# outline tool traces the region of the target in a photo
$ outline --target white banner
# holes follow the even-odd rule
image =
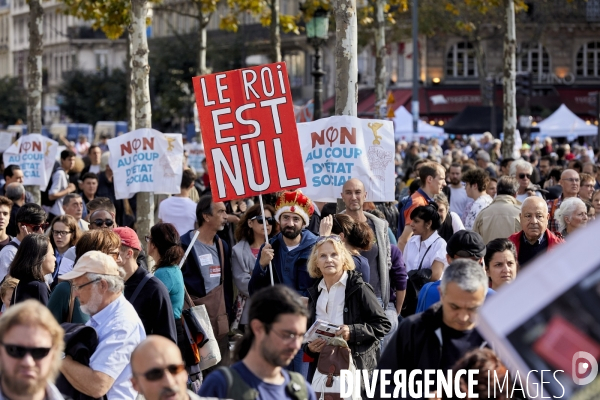
[[[110,159],[109,164],[114,174],[114,180],[115,194],[117,199],[131,198],[136,192],[149,192],[157,194],[180,194],[180,187],[183,170],[183,146],[181,134],[164,134],[152,129],[139,129],[118,137],[108,140],[108,145],[110,153]]]
[[[202,166],[202,162],[205,158],[204,146],[200,143],[195,142],[193,143],[187,143],[184,147],[188,154],[188,166],[194,169],[195,173],[204,172],[204,170]]]
[[[58,146],[58,142],[38,134],[27,134],[20,138],[9,147],[3,154],[3,162],[5,167],[9,165],[19,165],[23,172],[24,176],[24,185],[35,185],[39,186],[41,191],[45,191],[49,182],[57,156]]]
[[[340,196],[344,183],[353,177],[362,181],[367,192],[367,201],[393,201],[395,188],[394,159],[395,150],[393,125],[391,121],[379,120],[364,120],[348,116],[336,116],[311,122],[297,124],[306,177],[307,187],[302,192],[314,201],[335,202]]]

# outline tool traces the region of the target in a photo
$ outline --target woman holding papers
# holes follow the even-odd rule
[[[346,340],[350,348],[357,369],[366,369],[371,371],[375,368],[380,355],[380,348],[379,341],[391,330],[391,325],[375,296],[372,288],[364,282],[362,276],[354,271],[355,267],[351,256],[339,236],[334,235],[320,238],[314,246],[308,264],[308,272],[312,278],[322,278],[309,291],[308,306],[312,316],[308,322],[308,328],[318,319],[340,326],[336,334]],[[324,339],[317,339],[303,346],[304,352],[314,359],[309,366],[309,381],[311,381],[317,365],[320,352],[327,343]]]

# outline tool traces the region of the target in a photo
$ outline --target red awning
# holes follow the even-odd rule
[[[596,94],[600,89],[600,87],[578,88],[561,87],[557,89],[561,102],[565,104],[568,108],[576,114],[593,116],[597,117],[596,112],[596,103],[597,99]]]

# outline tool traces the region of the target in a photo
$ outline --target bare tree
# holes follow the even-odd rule
[[[375,91],[376,97],[375,118],[383,118],[387,115],[381,115],[382,105],[386,100],[386,80],[385,59],[386,55],[385,36],[385,23],[384,14],[385,0],[376,0],[375,21],[375,46],[376,50],[375,71]]]
[[[517,124],[516,111],[516,38],[515,9],[514,0],[505,0],[506,10],[506,30],[504,42],[504,47],[503,92],[504,117],[503,122],[504,138],[502,146],[502,153],[505,158],[512,157],[514,149],[514,136]]]
[[[344,115],[357,116],[358,86],[357,29],[356,0],[337,0],[335,5],[336,37],[335,57],[336,65],[335,98],[335,115]]]
[[[29,133],[41,133],[42,127],[42,68],[43,40],[42,36],[43,30],[43,9],[41,5],[41,0],[29,0],[29,49],[27,63],[28,61],[27,100],[27,120]]]
[[[131,0],[132,13],[131,18],[132,63],[133,89],[133,93],[135,100],[135,125],[136,129],[151,128],[151,110],[149,84],[149,77],[150,67],[148,63],[148,53],[149,53],[146,30],[147,4],[147,0]],[[137,230],[141,243],[143,238],[154,224],[154,193],[141,192],[137,194]]]

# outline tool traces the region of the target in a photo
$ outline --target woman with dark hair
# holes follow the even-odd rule
[[[513,243],[509,240],[505,238],[499,238],[489,242],[486,247],[486,253],[484,257],[485,268],[490,282],[490,288],[496,290],[506,283],[513,281],[517,277],[518,266],[516,249]]]
[[[53,250],[48,237],[42,234],[30,234],[25,237],[22,242],[9,269],[9,275],[19,281],[11,300],[11,305],[30,299],[35,299],[41,302],[42,304],[47,305],[50,297],[50,288],[46,282],[44,276],[53,273],[56,265],[56,261]]]
[[[505,394],[504,390],[497,390],[494,386],[494,397],[490,397],[497,400],[506,400],[512,398],[508,393],[508,387],[513,387],[513,380],[508,370],[497,355],[491,349],[485,348],[481,348],[470,351],[457,361],[453,368],[454,376],[458,376],[459,371],[469,370],[470,371],[475,370],[476,373],[467,379],[466,376],[460,377],[460,388],[465,394],[468,388],[469,393],[473,393],[473,397],[468,397],[468,399],[479,398],[491,398],[488,397],[491,390],[489,376],[494,376],[494,382],[506,382],[507,389]]]
[[[85,323],[89,320],[89,316],[81,311],[80,306],[79,299],[73,295],[70,281],[64,281],[59,283],[53,290],[47,305],[50,310],[59,323],[67,322],[78,323]],[[112,256],[119,262],[121,241],[119,236],[111,230],[103,229],[96,229],[84,233],[79,239],[75,250],[76,254],[75,262],[77,262],[81,256],[89,251],[99,251]],[[72,264],[69,270],[60,270],[59,280],[61,275],[72,269]]]
[[[241,218],[237,226],[235,233],[235,238],[238,242],[232,249],[232,272],[234,282],[239,292],[238,298],[236,300],[236,321],[238,325],[234,324],[233,329],[240,327],[243,331],[243,325],[248,323],[248,314],[247,299],[249,298],[248,285],[256,262],[256,258],[262,245],[265,243],[264,225],[262,224],[267,223],[267,233],[271,239],[278,231],[276,222],[274,218],[275,210],[273,206],[266,204],[264,206],[265,214],[261,216],[261,210],[260,205],[255,205],[249,208]]]
[[[440,279],[444,269],[447,265],[446,254],[446,241],[439,235],[437,231],[441,225],[441,218],[438,212],[437,204],[432,203],[425,206],[419,206],[412,211],[410,216],[413,235],[408,241],[403,255],[407,271],[427,269],[431,269],[431,281],[434,282]]]
[[[51,222],[50,241],[54,250],[54,254],[56,258],[56,267],[54,272],[52,285],[56,286],[58,283],[57,275],[58,276],[60,264],[64,255],[69,248],[76,245],[81,233],[78,226],[78,222],[74,217],[65,214],[65,215],[58,216]]]
[[[181,318],[184,303],[185,289],[183,277],[179,264],[184,254],[179,235],[174,225],[169,223],[158,223],[151,228],[150,232],[150,236],[146,236],[148,255],[154,259],[155,263],[154,272],[154,276],[160,280],[167,288],[172,305],[177,333],[177,341],[187,366],[189,367],[195,364],[188,340],[185,334]]]
[[[184,254],[183,248],[181,247],[179,235],[173,224],[167,223],[158,223],[151,228],[149,237],[145,237],[148,244],[148,255],[154,259],[155,263],[154,272],[154,276],[163,282],[168,289],[174,313],[174,319],[180,320],[184,301],[184,286],[182,273],[178,265]]]

